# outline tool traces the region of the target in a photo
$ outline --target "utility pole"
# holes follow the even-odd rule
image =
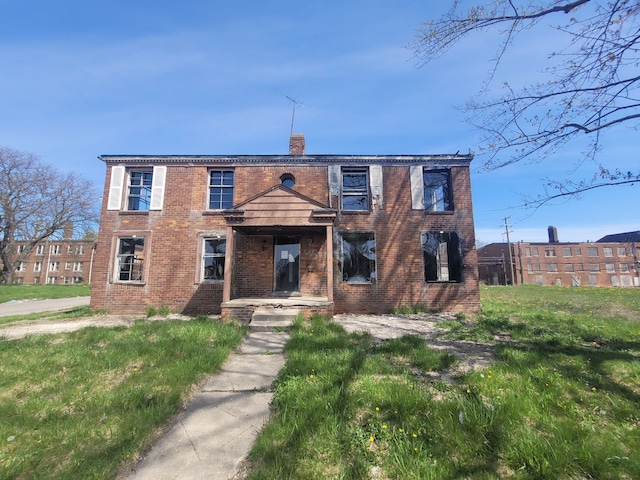
[[[509,231],[508,218],[511,218],[509,217],[504,217],[505,226],[509,255],[509,259],[511,279],[512,285],[516,284],[515,283],[514,269],[513,264],[513,260],[511,244],[509,235]]]

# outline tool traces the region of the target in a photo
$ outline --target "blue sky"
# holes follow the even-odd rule
[[[480,134],[465,122],[460,107],[483,86],[496,45],[493,35],[474,36],[429,65],[418,69],[410,47],[423,20],[436,19],[450,2],[392,1],[186,1],[0,0],[0,145],[32,152],[63,170],[74,171],[95,182],[101,192],[106,168],[96,157],[103,154],[287,154],[292,112],[291,103],[279,91],[303,103],[296,110],[294,132],[305,133],[307,154],[433,154],[477,151]],[[490,172],[479,171],[480,159],[473,162],[472,184],[477,240],[487,243],[504,240],[504,216],[512,226],[511,241],[546,241],[548,225],[556,225],[561,242],[595,240],[607,234],[640,229],[636,186],[596,190],[578,200],[564,201],[535,210],[512,208],[522,203],[522,194],[537,195],[546,176],[566,177],[580,157],[580,145],[575,145],[542,164],[514,166]],[[517,83],[536,78],[536,64],[544,67],[546,46],[554,43],[553,33],[531,38],[523,37],[505,59],[496,79]],[[601,155],[619,165],[637,168],[640,146],[635,129],[623,128],[609,137]]]

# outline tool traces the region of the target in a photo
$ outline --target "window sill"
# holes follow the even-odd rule
[[[128,286],[145,286],[147,282],[127,281],[112,281],[111,283],[115,285]]]
[[[148,210],[126,210],[118,212],[120,215],[147,216],[148,216],[149,212]]]
[[[223,212],[226,210],[204,210],[202,213],[202,215],[209,216],[223,216]]]
[[[371,214],[371,211],[369,210],[341,210],[340,213],[350,215],[367,215]]]
[[[428,211],[426,210],[424,211],[425,215],[452,215],[456,212],[454,210],[440,211]]]

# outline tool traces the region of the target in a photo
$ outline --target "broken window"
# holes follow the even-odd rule
[[[36,254],[39,255],[44,255],[44,251],[45,247],[44,245],[38,245],[36,250]]]
[[[341,275],[342,281],[348,283],[375,283],[376,279],[376,246],[373,232],[361,233],[337,233],[338,241],[336,251],[339,262],[339,268]]]
[[[204,247],[202,272],[202,281],[224,281],[224,271],[226,244],[226,240],[219,238],[204,238]]]
[[[49,271],[59,271],[60,269],[60,262],[50,262],[49,269]]]
[[[460,282],[462,279],[462,255],[461,242],[457,233],[453,232],[431,232],[422,235],[422,245],[424,258],[425,278],[426,282]]]
[[[51,249],[51,253],[55,255],[59,255],[61,252],[61,245],[59,245],[55,244],[57,245],[52,245]]]
[[[141,282],[142,278],[144,258],[144,237],[128,237],[126,238],[120,238],[117,257],[117,280],[127,282]]]
[[[368,211],[370,205],[368,184],[369,186],[368,175],[368,167],[361,167],[357,168],[342,168],[342,210],[353,211]]]
[[[137,211],[148,211],[150,207],[152,186],[153,170],[133,170],[129,172],[128,201],[128,210]]]
[[[549,248],[545,248],[545,256],[548,257],[554,257],[556,256],[556,252],[554,247],[547,247]]]
[[[230,209],[233,205],[234,183],[234,170],[210,170],[209,189],[209,210],[219,210]]]
[[[450,170],[446,169],[430,169],[426,168],[423,170],[424,200],[425,210],[434,212],[439,211],[448,211],[453,210],[453,203],[451,198],[450,177]]]

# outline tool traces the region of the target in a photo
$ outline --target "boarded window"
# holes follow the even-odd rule
[[[425,279],[428,282],[460,282],[462,279],[462,257],[461,242],[457,233],[453,232],[433,232],[423,234],[422,239],[422,246],[424,259]]]
[[[337,252],[341,277],[342,281],[348,283],[375,283],[376,279],[376,244],[373,232],[359,233],[338,233],[338,239]]]

